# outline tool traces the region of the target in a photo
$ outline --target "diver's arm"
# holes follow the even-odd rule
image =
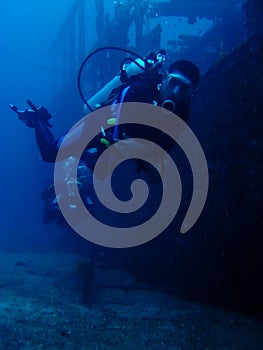
[[[59,153],[59,160],[63,160],[70,156],[74,156],[78,157],[81,155],[77,154],[78,149],[78,145],[82,138],[83,132],[84,123],[80,123],[75,126],[65,138],[65,135],[57,139],[54,136],[51,130],[52,125],[50,124],[49,119],[52,117],[44,107],[35,107],[33,103],[28,100],[30,104],[30,108],[22,110],[11,104],[9,106],[18,116],[21,121],[25,123],[29,127],[35,130],[35,134],[36,142],[38,146],[42,159],[47,162],[52,163],[56,161],[58,156],[58,152],[62,144],[63,147]]]
[[[30,108],[22,110],[23,109],[18,109],[15,105],[9,104],[10,109],[17,114],[19,119],[29,127],[35,129],[36,141],[41,154],[43,160],[47,162],[55,162],[57,154],[59,140],[55,140],[55,138],[51,130],[52,125],[50,123],[51,116],[47,109],[43,107],[37,107],[33,104],[31,100],[26,100]]]
[[[45,124],[40,121],[39,120],[35,127],[36,140],[42,157],[44,161],[49,162],[61,161],[71,156],[80,157],[78,152],[79,148],[79,142],[81,142],[85,125],[84,123],[80,123],[70,130],[70,133],[64,135],[58,139],[55,139],[51,131]],[[59,148],[60,151],[58,155]]]
[[[56,140],[53,134],[48,126],[40,120],[38,120],[35,124],[34,129],[35,127],[35,135],[37,144],[43,160],[47,162],[55,162],[59,146],[60,139]]]

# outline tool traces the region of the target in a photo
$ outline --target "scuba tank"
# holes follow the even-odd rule
[[[121,107],[122,104],[125,100],[126,94],[132,83],[136,80],[136,76],[141,75],[152,70],[159,70],[162,66],[166,57],[166,52],[162,49],[156,54],[152,52],[145,58],[139,56],[128,50],[112,47],[107,47],[96,50],[86,57],[81,66],[78,77],[78,86],[80,95],[85,104],[84,109],[85,115],[104,106],[114,104],[119,100],[116,112],[116,118],[115,116],[107,120],[107,124],[114,127],[112,134],[108,133],[106,134],[103,128],[101,126],[101,136],[99,144],[106,148],[119,139],[119,122]],[[110,49],[123,51],[138,57],[136,58],[128,57],[123,60],[120,65],[121,67],[120,72],[92,97],[87,100],[83,95],[80,84],[80,78],[84,66],[91,56],[102,50],[112,50]],[[95,151],[98,151],[97,147]]]
[[[123,67],[121,73],[118,74],[109,82],[93,96],[87,101],[89,105],[93,111],[101,107],[101,104],[105,101],[106,101],[112,91],[123,85],[124,82],[122,77],[125,75],[125,80],[131,78],[131,77],[144,72],[145,68],[145,61],[139,58],[138,57],[135,61]]]
[[[130,78],[131,78],[139,74],[143,74],[146,70],[151,69],[158,68],[162,66],[165,60],[166,52],[161,49],[157,54],[151,53],[145,58],[144,58],[129,50],[116,47],[106,47],[95,50],[86,57],[81,66],[79,71],[78,78],[78,89],[81,97],[84,102],[84,111],[86,114],[95,110],[101,107],[104,102],[108,99],[112,91],[120,87],[124,84],[129,82]],[[129,58],[125,58],[121,65],[121,71],[108,83],[93,96],[89,99],[85,98],[82,92],[81,85],[81,75],[84,67],[89,59],[98,52],[104,50],[113,50],[122,51],[128,53],[137,59]]]

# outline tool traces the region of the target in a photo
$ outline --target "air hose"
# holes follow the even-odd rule
[[[105,50],[110,51],[110,50],[119,51],[132,55],[145,62],[145,59],[141,56],[127,49],[112,46],[109,46],[105,47],[99,48],[91,52],[83,61],[80,67],[78,74],[77,84],[79,93],[81,98],[90,111],[93,112],[93,110],[89,103],[88,103],[86,98],[84,96],[81,86],[81,78],[83,70],[85,66],[91,57],[100,52]],[[126,61],[132,62],[137,65],[140,69],[145,70],[145,66],[140,65],[135,59],[131,58],[126,58],[122,61],[121,66],[121,73],[123,70],[123,65],[124,65]]]

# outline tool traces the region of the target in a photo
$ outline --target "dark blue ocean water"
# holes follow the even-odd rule
[[[259,185],[259,152],[261,145],[257,129],[241,116],[239,121],[244,127],[229,129],[232,125],[226,110],[238,118],[247,102],[256,122],[262,114],[262,105],[247,97],[247,78],[235,85],[231,73],[225,76],[233,63],[247,61],[238,60],[234,50],[248,39],[248,22],[242,1],[216,1],[213,6],[205,1],[169,1],[87,1],[1,0],[0,5],[0,74],[1,156],[0,249],[2,270],[0,272],[1,314],[0,336],[2,349],[130,349],[147,347],[151,349],[261,349],[261,323],[254,320],[250,314],[263,312],[259,304],[262,280],[255,271],[262,266],[258,246],[248,239],[248,230],[242,231],[237,225],[244,216],[244,201],[252,214],[258,212],[263,195]],[[210,188],[212,193],[198,226],[184,236],[179,235],[180,224],[191,198],[190,192],[192,188],[191,169],[181,157],[181,150],[173,151],[184,171],[183,184],[190,184],[175,222],[156,240],[136,248],[122,249],[101,248],[84,239],[66,225],[43,223],[44,203],[40,194],[53,182],[54,165],[43,161],[35,141],[34,130],[25,126],[7,104],[12,103],[23,109],[28,107],[26,100],[30,99],[38,106],[45,106],[52,115],[53,132],[57,138],[65,133],[85,114],[77,85],[77,77],[81,63],[92,50],[103,46],[116,46],[132,50],[143,56],[162,48],[167,51],[167,66],[176,59],[192,60],[201,70],[200,92],[193,99],[193,110],[190,120],[205,150],[211,179]],[[103,52],[92,58],[83,71],[81,88],[87,99],[118,73],[123,54]],[[248,149],[251,168],[248,187],[236,180],[242,179],[244,161],[241,153]],[[251,234],[258,238],[260,215],[251,218]],[[212,107],[208,111],[205,107],[220,104],[223,117],[215,122]],[[115,179],[120,195],[125,199],[130,196],[123,193],[127,178]],[[157,192],[151,198],[153,211],[161,196],[153,184],[152,189]],[[227,308],[245,311],[250,316],[228,313]],[[35,329],[32,340],[29,334],[23,332],[23,327]],[[227,144],[239,154],[231,159]],[[255,45],[245,51],[257,57]],[[175,294],[184,298],[191,304],[184,304],[185,300],[174,299]],[[111,223],[111,216],[106,210],[105,221]],[[206,303],[216,304],[216,309],[205,307]],[[196,115],[202,110],[201,125]],[[85,344],[86,331],[91,345]],[[140,29],[146,37],[140,42]],[[243,304],[247,292],[249,301]],[[135,216],[129,221],[141,220]],[[52,331],[48,330],[47,324],[51,324]],[[232,201],[232,189],[236,196]],[[230,60],[223,61],[232,53]],[[81,326],[76,321],[79,315]],[[240,293],[244,285],[246,292]],[[249,194],[241,197],[240,192]],[[236,67],[235,78],[239,75]],[[138,19],[143,21],[142,28]]]
[[[54,133],[58,136],[67,131],[80,116],[72,116],[73,106],[80,104],[76,84],[76,77],[83,55],[75,60],[75,69],[71,84],[71,91],[67,92],[62,85],[66,83],[62,65],[70,59],[67,55],[74,54],[67,49],[65,57],[60,58],[63,54],[62,40],[58,33],[65,31],[63,27],[74,1],[37,2],[29,0],[25,2],[10,0],[1,3],[1,60],[0,64],[1,74],[1,118],[2,132],[1,145],[2,179],[1,202],[1,242],[16,245],[17,240],[30,246],[32,240],[33,248],[39,239],[49,235],[49,231],[57,228],[46,227],[41,224],[42,209],[43,205],[39,196],[40,191],[52,180],[52,166],[39,161],[39,153],[34,141],[33,132],[17,121],[16,117],[8,107],[8,103],[13,103],[22,108],[28,107],[25,101],[28,97],[37,105],[44,105],[54,116]],[[213,25],[212,19],[204,17],[187,19],[185,15],[188,9],[192,13],[190,6],[180,1],[177,9],[178,17],[162,17],[157,13],[147,20],[147,12],[144,28],[146,33],[157,24],[162,26],[161,47],[168,50],[177,51],[178,47],[173,44],[181,35],[191,35],[201,36],[208,32]],[[239,5],[236,5],[236,28],[230,28],[231,18],[227,19],[229,4],[226,8],[225,28],[221,30],[231,31],[231,35],[226,35],[225,40],[232,36],[228,44],[233,47],[241,41],[245,34],[245,28],[242,22],[244,15]],[[213,52],[213,47],[207,47],[206,54],[190,42],[190,48],[185,58],[191,59],[198,64],[204,73],[216,59],[220,52]],[[86,1],[86,55],[96,42],[96,17],[94,1]],[[111,20],[114,13],[114,2],[105,1],[105,12]],[[129,46],[133,46],[135,39],[134,27],[129,30]],[[111,63],[116,71],[119,66],[119,60]],[[104,60],[98,56],[95,61],[103,66]],[[78,37],[76,43],[71,50],[77,51]],[[225,15],[221,8],[220,16]],[[151,1],[147,10],[151,10]],[[179,52],[176,58],[181,58]],[[118,27],[121,35],[122,28]],[[138,54],[147,54],[142,51]],[[103,42],[98,46],[103,46]],[[114,45],[114,41],[109,44]],[[229,51],[230,47],[225,48]]]
[[[50,67],[52,70],[52,59],[48,53],[50,47],[71,6],[71,2],[58,1],[55,3],[43,1],[38,2],[30,1],[23,2],[17,1],[1,2],[1,97],[1,109],[3,133],[1,143],[2,174],[1,178],[3,182],[1,209],[1,241],[3,245],[8,241],[12,245],[16,245],[16,238],[30,246],[31,238],[35,239],[46,229],[37,225],[41,216],[41,203],[39,199],[39,189],[47,182],[48,168],[43,164],[35,160],[39,154],[35,146],[32,132],[19,123],[8,107],[8,103],[13,103],[22,108],[27,107],[25,100],[30,97],[37,104],[41,104],[51,107],[53,102],[53,97],[58,87],[58,82],[51,76]]]

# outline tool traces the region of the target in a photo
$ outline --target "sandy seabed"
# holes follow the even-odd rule
[[[235,312],[201,304],[193,303],[180,299],[171,294],[156,290],[149,286],[136,286],[131,277],[122,271],[96,268],[93,283],[83,282],[83,257],[70,254],[58,254],[20,253],[12,251],[0,253],[1,272],[0,277],[0,349],[6,350],[11,349],[56,349],[75,350],[96,349],[100,350],[113,349],[127,349],[209,350],[243,350],[263,349],[263,322],[250,316],[239,314]]]

